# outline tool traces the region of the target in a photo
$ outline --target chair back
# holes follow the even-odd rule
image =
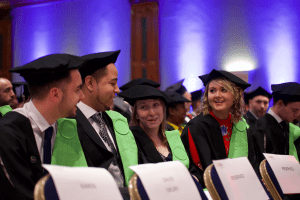
[[[265,158],[260,164],[259,170],[263,180],[267,188],[271,195],[274,200],[281,200],[285,197],[284,196],[283,192],[275,175],[268,162],[267,162]]]
[[[39,180],[36,184],[34,190],[34,200],[59,200],[59,199],[54,183],[52,177],[49,175],[51,174],[47,174]]]
[[[145,189],[140,179],[137,175],[138,174],[134,174],[131,178],[129,182],[129,192],[131,199],[132,200],[149,200],[149,198]],[[203,200],[208,200],[206,196],[200,183],[192,176],[193,179],[199,192],[202,199]]]
[[[211,164],[205,169],[204,174],[204,182],[213,200],[228,200],[228,198],[224,188],[219,177],[215,168],[213,164]]]

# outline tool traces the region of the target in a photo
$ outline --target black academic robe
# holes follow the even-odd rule
[[[170,124],[166,123],[166,131],[170,131],[175,130],[174,127],[173,128]]]
[[[284,137],[284,132],[281,126],[273,116],[268,113],[256,121],[255,125],[249,129],[248,133],[249,139],[249,147],[251,144],[251,148],[249,148],[249,161],[253,166],[257,173],[259,173],[259,166],[262,160],[266,159],[265,158],[262,153],[267,153],[287,155],[289,154],[288,149],[289,149],[288,144],[289,141]],[[266,152],[265,150],[265,146],[264,144],[266,138]],[[286,146],[287,148],[287,152],[285,152]]]
[[[87,163],[89,167],[102,167],[107,169],[114,160],[114,154],[107,150],[105,145],[98,135],[95,130],[79,108],[77,108],[76,116],[77,124],[77,128],[78,134]],[[112,135],[115,144],[117,144],[114,130],[112,121],[108,115],[104,111],[102,115],[107,127]],[[139,164],[146,162],[145,157],[139,153],[138,158]],[[123,167],[121,170],[124,176]],[[116,146],[118,149],[117,145]]]
[[[257,119],[256,119],[250,111],[249,111],[243,116],[246,120],[246,121],[251,128],[255,123]]]
[[[44,175],[40,157],[31,125],[29,119],[22,115],[13,111],[8,113],[4,117],[0,119],[0,155],[11,180],[17,192],[16,193],[19,197],[19,199],[33,199],[33,192],[36,182]],[[1,185],[3,183],[1,180]]]
[[[209,115],[199,115],[192,119],[187,125],[184,129],[181,136],[182,140],[190,160],[190,167],[189,171],[198,178],[199,182],[200,182],[204,188],[205,186],[203,179],[203,174],[205,169],[211,164],[212,164],[212,160],[224,159],[227,158],[225,147],[221,130],[220,126],[217,120],[213,116]],[[191,156],[189,145],[188,130],[189,130],[193,139],[200,158],[200,160],[203,170],[202,170],[197,166],[194,163]]]
[[[9,181],[8,178],[7,178],[2,166],[0,164],[0,181],[1,185],[0,194],[0,199],[3,200],[15,200],[24,199],[19,197],[18,193],[14,187]]]
[[[144,130],[139,126],[131,126],[130,129],[132,132],[135,138],[135,139],[140,151],[142,151],[146,158],[149,163],[153,163],[164,162],[162,158],[154,145],[152,141],[148,136]]]

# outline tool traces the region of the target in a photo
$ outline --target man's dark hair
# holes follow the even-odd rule
[[[107,75],[107,67],[102,67],[104,68],[101,68],[92,73],[91,76],[98,82],[105,76]]]
[[[63,90],[64,92],[66,84],[71,82],[72,80],[70,75],[70,71],[62,71],[58,72],[46,72],[40,73],[42,72],[36,73],[31,73],[30,76],[36,77],[33,79],[34,78],[27,79],[30,81],[27,81],[28,83],[29,92],[32,98],[43,99],[53,87],[57,87]],[[26,74],[25,76],[25,81],[26,79]]]
[[[273,98],[273,105],[276,105],[279,100],[282,100],[284,105],[286,106],[290,103],[293,103],[287,100],[277,99]]]
[[[169,108],[173,108],[173,109],[177,110],[176,106],[179,104],[184,104],[184,102],[181,102],[177,103],[171,103],[167,105],[166,112],[166,118],[168,118],[170,114],[169,112]]]

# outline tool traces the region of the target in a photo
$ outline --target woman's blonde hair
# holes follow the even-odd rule
[[[159,98],[156,100],[159,100],[163,107],[163,119],[159,127],[158,134],[159,138],[160,138],[164,145],[169,146],[167,140],[165,133],[166,125],[166,106],[164,102],[164,101]],[[131,117],[131,122],[130,120],[129,126],[140,126],[140,121],[137,117],[137,110],[138,104],[137,106],[137,101],[136,101],[133,107],[133,109]],[[154,141],[153,142],[154,144]]]
[[[243,94],[243,89],[239,87],[238,87],[232,82],[224,78],[216,78],[210,82],[215,81],[219,83],[219,84],[223,84],[224,88],[232,93],[234,98],[234,101],[230,111],[231,115],[231,121],[235,123],[236,123],[241,120],[242,115],[244,114],[245,106]],[[209,83],[208,83],[205,89],[205,91],[202,99],[202,103],[198,111],[199,114],[202,113],[205,115],[209,114],[212,109],[213,108],[209,105],[208,98]]]

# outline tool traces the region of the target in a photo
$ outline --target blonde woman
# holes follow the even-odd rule
[[[183,131],[182,136],[182,140],[190,158],[190,166],[195,166],[194,171],[190,170],[200,181],[204,186],[203,179],[203,173],[206,167],[212,163],[212,160],[248,156],[247,130],[248,126],[244,119],[242,118],[244,107],[243,90],[250,86],[250,85],[238,77],[226,71],[222,71],[212,70],[210,73],[199,77],[203,82],[206,87],[204,94],[203,101],[201,105],[201,114],[196,117],[189,122]]]

